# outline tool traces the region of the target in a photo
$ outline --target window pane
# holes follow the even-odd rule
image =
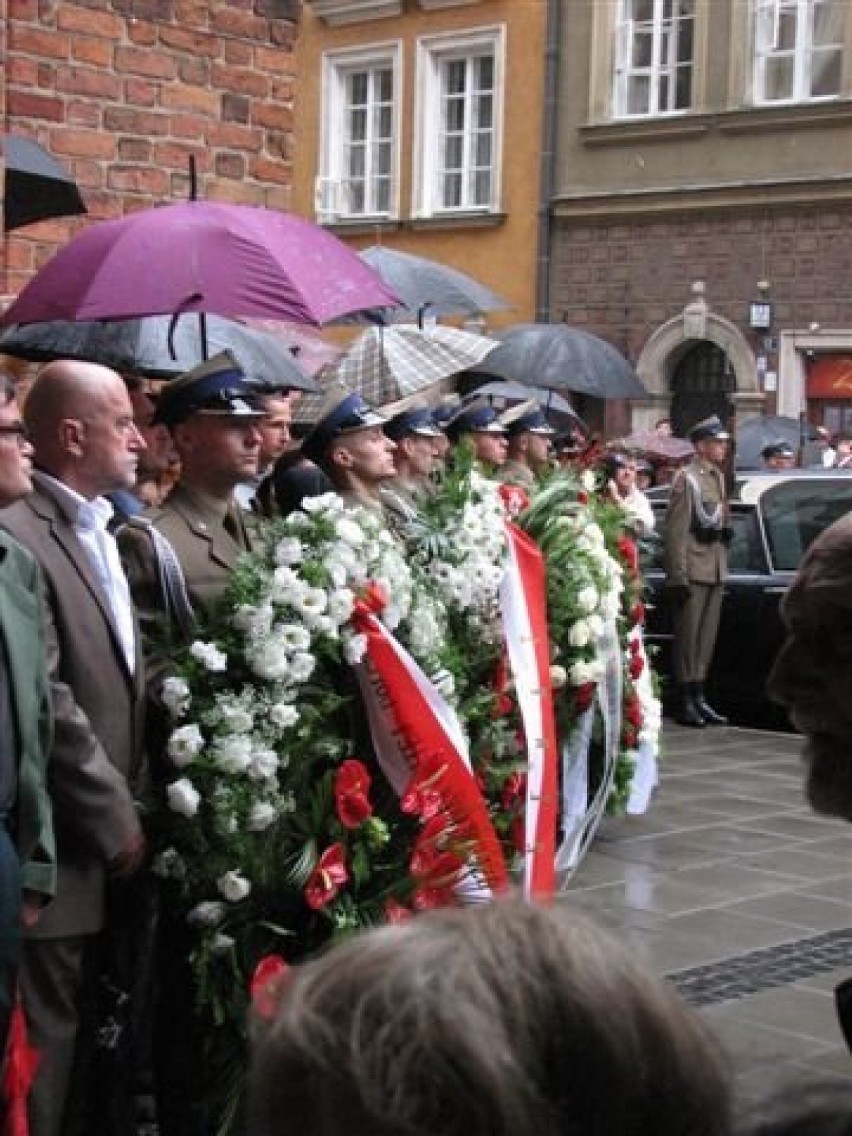
[[[389,178],[377,179],[376,188],[376,193],[375,210],[378,212],[389,212],[391,200],[391,187]]]
[[[445,126],[448,131],[459,131],[464,129],[465,121],[465,105],[463,100],[459,99],[455,99],[447,102],[445,113]]]
[[[365,72],[356,73],[350,74],[348,81],[348,97],[347,101],[351,104],[362,104],[367,100],[368,82],[368,76]]]
[[[448,95],[459,94],[465,93],[466,85],[466,66],[464,61],[452,61],[446,65],[445,72],[445,89]]]
[[[391,102],[393,98],[393,88],[392,71],[389,69],[382,69],[376,73],[377,98],[384,102]]]
[[[474,62],[474,84],[476,89],[480,91],[489,91],[493,90],[494,80],[494,59],[490,56],[480,56]]]
[[[490,167],[492,160],[492,135],[489,133],[479,133],[476,140],[474,159],[475,164],[479,167]]]
[[[686,109],[691,106],[692,72],[691,67],[678,68],[676,76],[675,109]]]
[[[646,32],[637,30],[634,36],[631,60],[631,64],[634,68],[647,67],[651,65],[653,57],[653,30]]]
[[[625,4],[625,19],[636,21],[653,21],[654,11],[654,0],[628,0]]]
[[[812,60],[813,73],[811,95],[815,97],[828,97],[840,93],[841,87],[842,65],[842,51],[837,50],[814,53]]]
[[[793,10],[780,12],[776,23],[774,39],[770,48],[775,51],[795,50],[796,46],[797,24],[797,11]]]
[[[768,101],[790,99],[793,95],[793,83],[794,73],[793,56],[767,58],[765,72],[765,83],[764,98]]]
[[[490,128],[493,124],[493,99],[491,95],[485,95],[477,100],[477,123],[480,128]]]
[[[444,165],[447,170],[462,169],[463,147],[463,138],[458,135],[448,136],[445,142],[444,151]]]
[[[462,181],[461,174],[457,173],[454,173],[445,175],[444,184],[443,204],[445,208],[452,208],[460,206],[461,202],[461,189]]]
[[[366,139],[366,134],[367,116],[364,110],[353,110],[349,117],[349,136],[352,141],[359,142]]]
[[[374,127],[377,137],[384,139],[391,137],[392,123],[392,109],[388,106],[381,106],[376,108],[374,115]]]
[[[645,76],[634,76],[629,79],[627,94],[627,114],[647,114],[650,108],[649,101],[650,88],[649,79]]]
[[[365,171],[365,149],[361,146],[352,146],[349,150],[348,172],[351,178],[360,177],[364,175]]]
[[[817,0],[814,7],[813,24],[813,46],[838,46],[843,42],[844,0]]]
[[[489,205],[491,192],[491,174],[487,171],[478,171],[475,176],[474,191],[474,204],[481,206]]]
[[[671,109],[669,102],[669,77],[667,73],[660,74],[658,85],[658,109],[663,110],[667,110]]]

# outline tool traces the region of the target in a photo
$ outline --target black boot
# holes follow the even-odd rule
[[[675,716],[676,722],[681,725],[699,728],[704,728],[706,724],[703,714],[695,703],[693,691],[693,684],[685,683],[680,685],[678,711]]]
[[[693,705],[706,724],[717,726],[724,726],[728,724],[728,719],[714,710],[707,702],[704,695],[703,683],[692,683],[693,697]]]

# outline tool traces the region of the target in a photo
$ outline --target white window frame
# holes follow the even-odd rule
[[[417,43],[416,99],[413,172],[413,216],[419,218],[460,216],[500,212],[504,117],[505,55],[505,26],[499,25],[420,38]],[[475,202],[472,191],[472,181],[475,169],[472,152],[473,136],[470,119],[476,108],[470,105],[470,92],[465,95],[465,129],[463,133],[463,156],[461,169],[461,201],[449,204],[444,195],[446,170],[443,164],[443,80],[447,64],[467,60],[468,69],[474,56],[488,53],[493,58],[493,86],[491,98],[491,136],[490,191],[487,201]]]
[[[325,53],[322,60],[320,159],[315,191],[315,214],[320,222],[394,219],[399,216],[400,131],[402,94],[402,44],[394,42]],[[383,69],[391,70],[392,94],[390,101],[391,129],[390,186],[387,207],[381,209],[375,199],[376,184],[368,169],[370,153],[377,142],[370,132],[374,126],[373,115],[368,113],[365,173],[366,190],[364,207],[360,208],[351,200],[351,170],[347,165],[347,119],[348,109],[346,83],[349,76],[360,71],[375,73]]]
[[[690,17],[681,17],[690,20],[692,25],[692,53],[689,61],[690,83],[690,99],[688,106],[678,107],[672,105],[676,94],[678,71],[685,66],[677,60],[678,37],[666,26],[673,21],[665,19],[665,6],[668,0],[653,0],[653,14],[651,20],[652,50],[650,63],[646,66],[631,65],[637,22],[627,15],[629,0],[618,0],[615,35],[614,58],[613,118],[618,119],[630,119],[681,115],[689,112],[694,108],[696,96],[696,36],[698,24],[697,2]],[[630,80],[647,77],[649,89],[648,109],[631,110],[629,104]],[[668,78],[669,100],[666,106],[660,106],[661,80]]]
[[[842,57],[839,90],[826,95],[812,95],[811,88],[813,77],[812,59],[823,50],[840,50],[844,55],[848,47],[842,25],[840,31],[839,43],[815,47],[813,42],[814,20],[817,5],[811,0],[754,0],[752,11],[753,43],[753,93],[755,106],[767,106],[830,101],[843,96],[843,76],[847,62]],[[789,96],[770,98],[766,96],[766,65],[769,60],[785,56],[793,57],[793,90]],[[771,43],[766,44],[763,37],[770,33],[770,27],[777,28],[781,10],[786,9],[796,11],[796,41],[792,49],[775,49]]]

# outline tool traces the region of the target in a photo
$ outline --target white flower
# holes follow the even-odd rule
[[[237,870],[231,870],[222,875],[216,882],[217,889],[226,900],[231,903],[236,903],[247,897],[251,890],[251,883]]]
[[[260,606],[241,605],[237,608],[232,618],[234,628],[247,636],[256,637],[268,634],[273,616],[273,611],[270,604],[264,604]]]
[[[347,621],[352,613],[354,601],[354,593],[348,588],[338,587],[329,596],[328,610],[329,616],[336,624],[341,624]]]
[[[277,813],[274,807],[269,802],[261,801],[257,801],[252,806],[249,812],[246,823],[248,830],[254,832],[258,832],[263,831],[271,825],[276,818]]]
[[[152,873],[161,878],[169,878],[179,880],[186,878],[186,865],[183,859],[174,847],[169,847],[161,852],[153,861],[151,867]]]
[[[587,585],[578,592],[576,599],[578,607],[585,612],[592,612],[598,607],[600,598],[597,589],[591,585]]]
[[[340,540],[353,547],[357,548],[363,545],[365,540],[365,534],[360,524],[352,516],[341,516],[336,523],[336,533]]]
[[[586,469],[581,473],[580,481],[583,489],[588,492],[592,492],[596,489],[597,477],[593,470]]]
[[[591,639],[591,634],[588,622],[581,619],[572,625],[568,633],[568,642],[571,647],[580,648],[587,646]]]
[[[355,634],[347,636],[343,642],[343,651],[345,659],[349,665],[354,666],[360,663],[363,659],[366,652],[368,640],[366,634]]]
[[[277,544],[274,551],[274,558],[277,565],[290,565],[300,563],[304,557],[304,552],[302,542],[296,537],[284,537]]]
[[[299,720],[299,712],[295,707],[287,703],[277,702],[270,707],[269,717],[273,724],[281,729],[292,728]]]
[[[249,732],[252,728],[254,721],[253,715],[242,705],[225,699],[217,700],[217,709],[220,721],[229,732],[236,734]]]
[[[171,677],[164,680],[161,690],[161,699],[172,717],[176,718],[186,713],[190,705],[190,688],[183,678]]]
[[[277,640],[270,638],[256,644],[246,652],[246,659],[253,672],[258,678],[268,681],[281,681],[289,677],[290,663],[287,652]]]
[[[272,749],[256,749],[252,754],[248,770],[249,777],[254,780],[267,780],[274,776],[278,768],[279,762],[277,755]]]
[[[225,917],[226,909],[223,903],[216,901],[205,901],[199,903],[188,912],[186,919],[192,925],[200,927],[212,927],[219,923]]]
[[[319,496],[306,498],[302,501],[300,508],[307,514],[315,514],[324,513],[336,514],[342,512],[344,508],[344,503],[337,493],[327,493]]]
[[[306,682],[312,675],[316,665],[316,660],[314,656],[308,653],[302,652],[298,652],[291,657],[290,662],[290,676],[293,682],[299,684]]]
[[[204,748],[204,739],[198,726],[193,724],[178,728],[170,736],[167,747],[168,756],[178,768],[182,768],[192,763],[195,757]]]
[[[310,633],[303,625],[292,623],[276,625],[274,633],[276,641],[287,651],[307,651],[312,643]]]
[[[197,813],[201,798],[200,794],[195,788],[190,780],[185,777],[167,786],[168,807],[173,811],[187,818],[191,818]]]
[[[252,745],[250,737],[243,735],[232,735],[217,739],[213,747],[212,754],[218,768],[226,773],[239,774],[246,772],[250,765],[252,757]]]
[[[555,664],[550,666],[550,677],[551,685],[554,690],[558,690],[565,686],[568,676],[567,671],[561,665]]]
[[[196,641],[190,646],[190,654],[201,662],[208,671],[215,672],[224,672],[227,668],[227,656],[213,644]]]
[[[603,677],[603,665],[596,660],[589,662],[579,662],[575,663],[570,667],[569,674],[571,685],[577,687],[586,685],[588,683],[597,682]]]
[[[299,594],[292,597],[293,606],[304,615],[308,617],[321,615],[326,611],[328,600],[326,593],[321,588],[307,587]]]
[[[213,937],[210,947],[211,953],[216,956],[221,956],[231,951],[235,945],[235,941],[232,937],[220,932]]]

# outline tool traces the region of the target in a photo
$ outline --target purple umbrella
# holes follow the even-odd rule
[[[92,226],[80,232],[39,271],[0,320],[2,324],[73,320],[131,319],[144,316],[190,312],[216,313],[223,316],[268,318],[318,326],[365,309],[400,304],[398,298],[357,254],[332,234],[295,215],[262,208],[204,201],[192,201],[145,210]]]

